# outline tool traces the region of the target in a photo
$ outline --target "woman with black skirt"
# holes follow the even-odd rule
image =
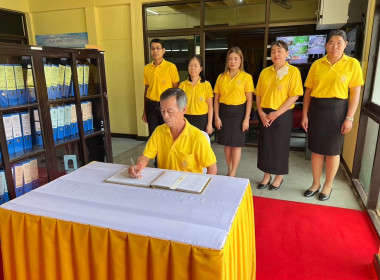
[[[213,131],[212,123],[213,111],[213,91],[210,83],[206,81],[203,72],[202,60],[199,56],[195,56],[190,59],[188,67],[188,71],[189,75],[187,80],[182,82],[178,87],[186,93],[188,102],[185,117],[189,122],[191,124],[201,130],[207,132],[210,136]]]
[[[286,60],[289,54],[288,45],[283,41],[279,40],[272,43],[271,48],[271,58],[273,65],[266,68],[261,72],[256,89],[256,100],[258,111],[260,117],[259,126],[259,134],[258,157],[257,167],[264,172],[264,176],[258,188],[263,189],[269,186],[269,190],[278,190],[283,182],[283,175],[288,174],[288,165],[290,137],[293,119],[293,110],[294,104],[298,97],[303,95],[303,89],[301,76],[299,70],[295,67],[288,64]],[[271,174],[276,175],[271,185]]]
[[[244,60],[242,52],[239,47],[233,47],[227,51],[227,55],[224,73],[220,74],[217,79],[214,89],[215,96],[214,101],[215,127],[219,130],[218,137],[218,143],[225,146],[225,154],[228,170],[227,176],[235,177],[236,173],[241,157],[241,147],[245,147],[246,132],[249,128],[249,122],[252,105],[252,95],[254,88],[252,76],[244,71]]]
[[[347,37],[345,32],[341,30],[333,30],[328,34],[325,47],[328,55],[314,62],[309,71],[305,84],[306,89],[304,99],[302,125],[304,129],[308,134],[308,146],[312,153],[311,160],[313,179],[312,186],[303,194],[307,197],[312,196],[319,191],[321,185],[320,180],[324,163],[324,158],[326,157],[325,167],[326,177],[322,190],[318,198],[322,201],[329,199],[332,191],[332,183],[338,169],[340,160],[340,155],[342,148],[345,134],[351,130],[354,119],[355,112],[359,102],[361,87],[364,84],[362,72],[359,62],[355,59],[345,55],[344,50],[347,45]],[[348,101],[348,90],[350,93],[350,97]]]

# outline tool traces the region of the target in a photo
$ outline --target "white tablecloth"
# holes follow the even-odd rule
[[[249,184],[247,179],[222,176],[213,176],[209,185],[202,194],[194,194],[167,190],[128,186],[108,183],[103,181],[125,167],[124,165],[94,162],[71,173],[61,177],[33,191],[2,205],[2,208],[14,211],[79,223],[93,225],[136,234],[174,241],[206,248],[217,249],[222,249],[245,191]]]

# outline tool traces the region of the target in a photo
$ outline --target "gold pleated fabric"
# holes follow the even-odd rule
[[[83,280],[130,279],[143,280],[170,279],[174,280],[189,279],[197,280],[201,279],[244,280],[255,279],[256,271],[255,238],[253,204],[250,185],[248,186],[234,220],[223,249],[217,250],[193,246],[176,242],[132,234],[94,226],[76,223],[0,209],[0,233],[4,275],[5,280],[15,279],[20,280],[65,280],[78,279]]]

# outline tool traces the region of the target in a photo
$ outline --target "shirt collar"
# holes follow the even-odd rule
[[[275,67],[274,69],[274,64],[273,64],[269,67],[272,71],[276,72]],[[286,62],[280,69],[287,66],[288,65],[290,64],[286,61]]]
[[[190,125],[186,118],[184,118],[185,122],[185,126],[183,130],[177,139],[180,137],[184,136],[182,135],[186,135],[188,134],[190,129]],[[171,134],[170,127],[168,125],[164,124],[164,132],[167,133]]]
[[[235,78],[241,74],[239,73],[243,72],[239,69],[237,73],[234,77]],[[226,74],[230,79],[232,79],[230,75],[229,71],[227,71]]]
[[[348,60],[348,56],[347,55],[343,53],[343,54],[340,60],[336,62],[342,61],[346,61]],[[327,63],[331,65],[332,64],[328,61],[327,57],[327,53],[322,59],[322,61]]]
[[[201,78],[199,78],[196,84],[195,85],[195,86],[201,83]],[[189,83],[187,84],[192,86],[192,82],[190,82],[187,78],[186,82]]]
[[[166,63],[166,61],[167,60],[163,59],[162,63],[157,66],[158,67],[163,66],[164,63]],[[153,61],[149,64],[153,67],[157,67],[154,65],[154,61]]]

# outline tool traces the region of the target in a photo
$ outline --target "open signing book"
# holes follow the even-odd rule
[[[202,193],[209,183],[213,177],[209,176],[195,173],[186,173],[178,171],[164,170],[157,169],[151,168],[147,168],[143,169],[141,178],[133,178],[129,177],[128,172],[128,168],[124,168],[104,181],[106,182],[134,186],[145,187],[160,188],[193,193]]]

